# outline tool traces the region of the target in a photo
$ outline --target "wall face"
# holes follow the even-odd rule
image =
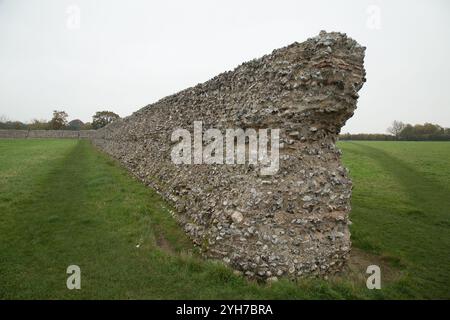
[[[27,138],[28,132],[28,130],[2,130],[4,129],[0,130],[0,138],[7,138],[11,139],[18,138]]]
[[[319,36],[275,51],[259,59],[242,64],[233,71],[223,73],[204,83],[167,97],[97,131],[94,144],[117,159],[144,183],[156,189],[175,206],[177,219],[194,242],[201,247],[206,256],[221,260],[250,277],[299,276],[306,274],[326,274],[340,270],[346,259],[351,246],[348,225],[348,214],[350,210],[351,182],[340,160],[340,152],[335,146],[336,135],[355,109],[359,90],[365,80],[363,62],[365,49],[343,34],[322,32]],[[223,132],[230,128],[279,128],[281,141],[279,170],[275,175],[261,176],[261,165],[191,164],[174,164],[171,160],[171,151],[174,145],[170,138],[175,129],[183,128],[193,132],[194,121],[203,121],[203,129],[216,128]]]
[[[17,138],[76,138],[74,139],[82,138],[89,139],[95,135],[95,130],[82,130],[78,131],[66,130],[0,130],[0,138],[14,139]]]

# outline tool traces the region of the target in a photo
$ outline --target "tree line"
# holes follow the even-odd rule
[[[79,119],[68,121],[68,114],[64,111],[53,110],[52,118],[48,121],[35,119],[28,123],[24,123],[19,121],[12,121],[4,119],[0,119],[0,129],[32,130],[85,130],[98,129],[120,118],[119,115],[111,111],[99,111],[94,114],[92,118],[92,122],[87,122],[85,123]]]
[[[450,141],[450,128],[445,128],[439,125],[430,123],[418,124],[414,125],[401,122],[396,120],[392,124],[387,130],[388,134],[352,134],[348,133],[339,135],[339,140],[366,140],[389,141]]]

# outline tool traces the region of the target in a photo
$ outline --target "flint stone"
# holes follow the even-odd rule
[[[241,212],[237,211],[236,211],[232,213],[231,218],[232,219],[234,223],[241,223],[243,219],[243,216]]]

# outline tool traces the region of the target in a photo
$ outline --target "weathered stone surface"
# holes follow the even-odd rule
[[[167,97],[97,131],[94,143],[103,150],[119,160],[143,182],[159,191],[177,210],[175,216],[186,232],[208,257],[219,259],[248,276],[272,279],[282,276],[294,277],[309,274],[325,274],[339,270],[345,262],[350,248],[349,220],[351,185],[346,169],[340,164],[340,151],[334,146],[337,135],[347,119],[352,116],[356,107],[358,92],[365,80],[363,62],[365,48],[344,34],[321,32],[319,36],[274,51],[270,54],[243,64],[232,71],[223,73],[206,82]],[[257,165],[175,165],[171,160],[171,133],[177,128],[193,129],[193,121],[203,121],[203,128],[281,128],[280,169],[274,176],[261,176]]]

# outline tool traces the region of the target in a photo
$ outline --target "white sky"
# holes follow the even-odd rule
[[[96,111],[108,109],[125,116],[163,97],[204,81],[243,62],[269,53],[274,49],[317,35],[320,30],[345,32],[367,48],[365,64],[368,80],[362,90],[355,115],[347,123],[342,132],[384,132],[394,119],[410,123],[431,122],[450,127],[450,1],[443,0],[415,1],[346,0],[338,1],[233,1],[121,1],[7,0],[0,0],[0,115],[12,120],[29,121],[34,118],[49,119],[54,108],[67,111],[70,119],[78,118],[87,122]],[[76,8],[80,9],[80,23],[77,29]]]

